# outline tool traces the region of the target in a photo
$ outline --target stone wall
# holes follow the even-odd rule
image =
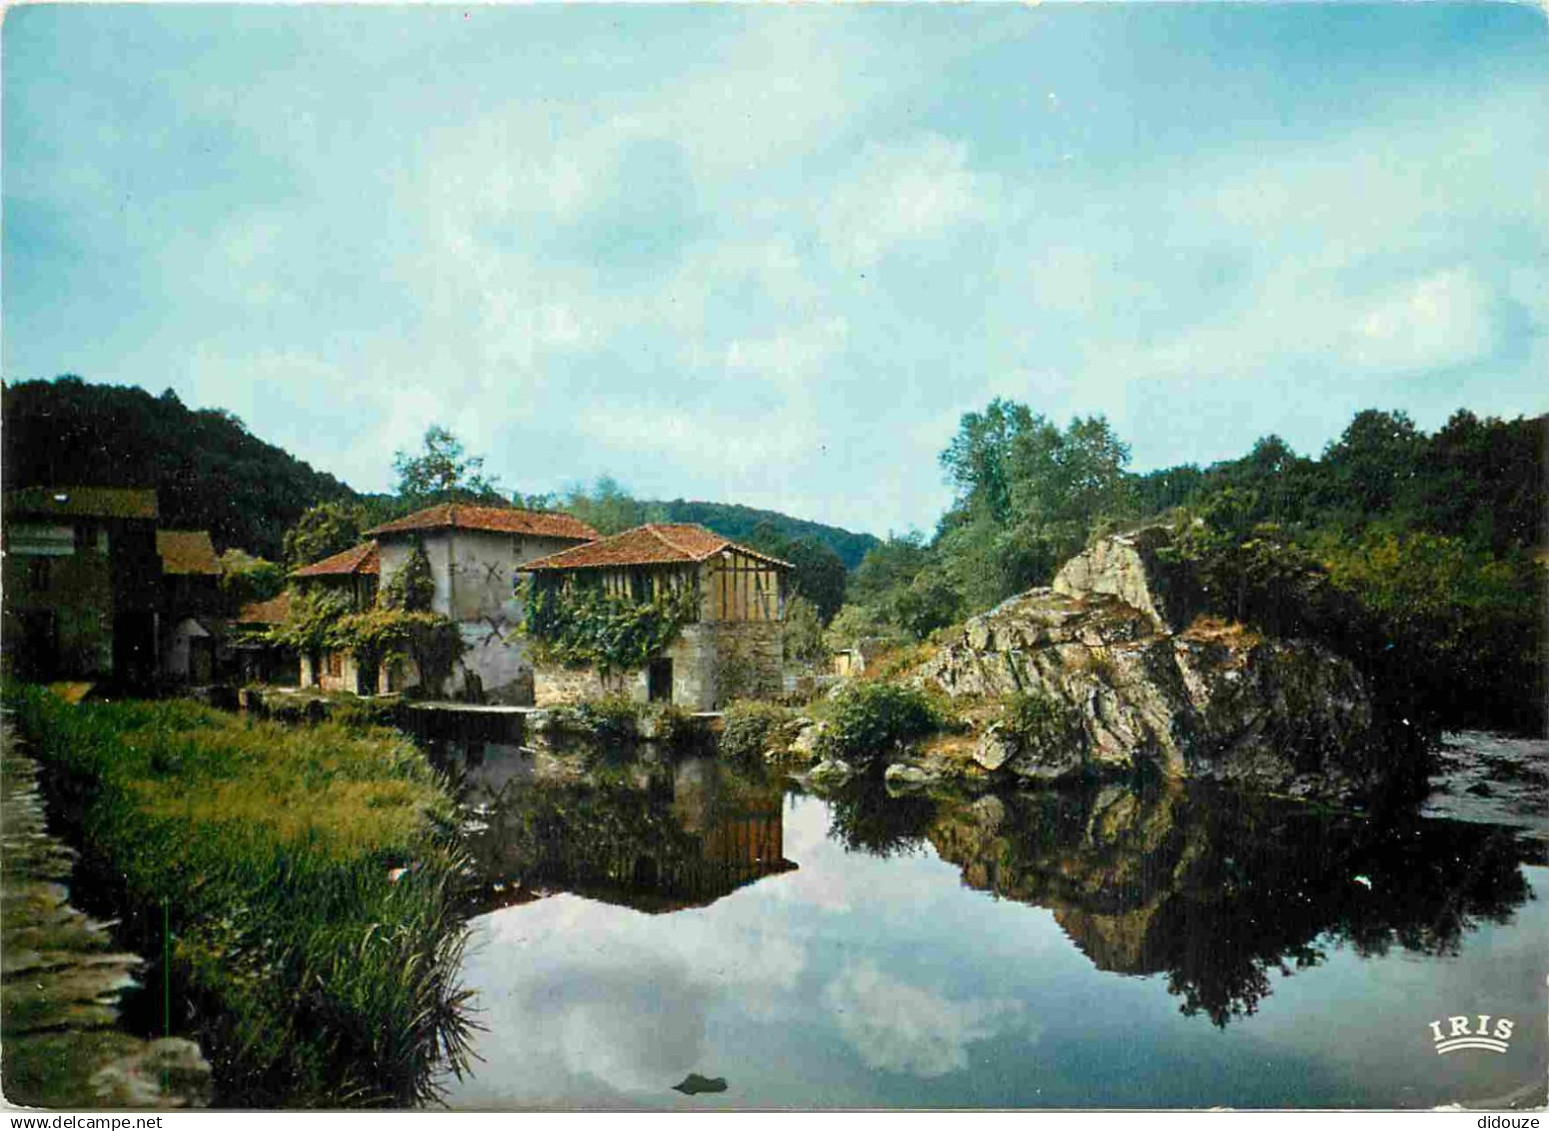
[[[672,703],[693,711],[717,710],[737,698],[775,698],[783,690],[783,624],[777,621],[696,623],[685,627],[663,658],[672,662]],[[539,665],[534,676],[535,701],[539,708],[620,693],[639,703],[648,700],[649,684],[646,670],[619,673],[604,679],[593,669],[572,670]]]
[[[638,703],[647,699],[644,671],[617,673],[604,679],[594,668],[573,670],[555,666],[538,665],[534,670],[533,679],[534,703],[539,707],[549,707],[612,695],[625,695]]]

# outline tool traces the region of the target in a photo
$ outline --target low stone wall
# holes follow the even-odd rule
[[[713,711],[738,698],[776,698],[783,692],[783,625],[779,622],[704,622],[686,626],[662,658],[672,663],[672,703],[689,710]],[[638,703],[648,701],[650,684],[645,669],[619,673],[604,679],[593,668],[574,670],[539,665],[534,676],[534,699],[540,708],[609,695],[623,695]]]
[[[39,1108],[128,1107],[173,1108],[207,1106],[210,1096],[210,1069],[195,1043],[177,1037],[147,1042],[117,1028],[119,992],[137,983],[134,974],[142,964],[138,955],[116,951],[107,928],[71,906],[67,885],[75,854],[47,832],[34,762],[16,750],[7,725],[0,721],[0,861],[0,923],[0,1035],[5,1047],[0,1066],[6,1102]]]
[[[578,702],[610,695],[625,695],[638,703],[647,699],[644,671],[615,674],[605,679],[594,668],[576,669],[540,665],[535,669],[533,677],[534,703],[540,708]]]

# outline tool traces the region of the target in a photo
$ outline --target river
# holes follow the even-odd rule
[[[880,783],[859,783],[830,798],[806,794],[782,774],[691,756],[535,752],[502,742],[433,743],[433,755],[463,783],[481,884],[463,978],[476,993],[479,1059],[468,1077],[445,1081],[453,1108],[1371,1107],[1495,1106],[1544,1102],[1549,924],[1544,843],[1508,826],[1396,813],[1378,818],[1195,788],[1122,788],[941,798],[889,798]],[[1455,1017],[1499,1046],[1436,1051],[1437,1037],[1454,1038]]]

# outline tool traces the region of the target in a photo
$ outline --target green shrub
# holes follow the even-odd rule
[[[757,700],[739,700],[729,705],[724,712],[723,726],[718,749],[728,757],[734,759],[757,759],[781,737],[780,732],[792,718],[791,711],[777,705]]]
[[[610,695],[552,709],[550,726],[559,732],[591,738],[604,743],[632,743],[638,736],[638,706],[624,695]]]
[[[654,741],[670,745],[690,742],[703,732],[691,713],[678,705],[668,702],[650,704],[644,707],[639,717],[642,723],[648,715],[651,722],[651,731]]]
[[[1037,693],[1015,693],[1006,700],[1002,725],[1006,733],[1015,738],[1022,749],[1042,758],[1052,758],[1085,741],[1077,712],[1067,705]]]
[[[827,712],[827,724],[817,750],[823,757],[836,757],[853,762],[867,762],[887,753],[899,743],[935,732],[943,723],[942,715],[926,694],[916,689],[878,682],[859,682],[846,687]]]
[[[160,957],[162,908],[171,928],[170,969],[152,969],[172,985],[182,1028],[200,1042],[215,1071],[218,1102],[234,1106],[411,1106],[434,1099],[442,1071],[462,1072],[468,1055],[467,994],[457,983],[466,931],[454,888],[466,865],[456,840],[452,802],[420,753],[406,739],[387,731],[353,731],[335,722],[300,728],[226,714],[186,701],[67,705],[40,689],[8,689],[5,697],[43,770],[43,779],[66,835],[81,848],[83,873],[95,878],[91,893],[114,907],[137,951]]]

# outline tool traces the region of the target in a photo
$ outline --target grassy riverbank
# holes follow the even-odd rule
[[[218,1104],[237,1106],[404,1106],[430,1099],[439,1063],[463,1063],[466,997],[456,986],[465,929],[451,889],[461,864],[452,832],[452,804],[421,755],[407,740],[389,731],[350,729],[332,723],[305,728],[240,718],[184,701],[68,705],[37,688],[11,688],[5,696],[42,770],[59,831],[79,847],[95,893],[146,943],[141,952],[159,958],[163,915],[170,928],[170,996],[174,1025],[199,1041],[214,1067]]]

